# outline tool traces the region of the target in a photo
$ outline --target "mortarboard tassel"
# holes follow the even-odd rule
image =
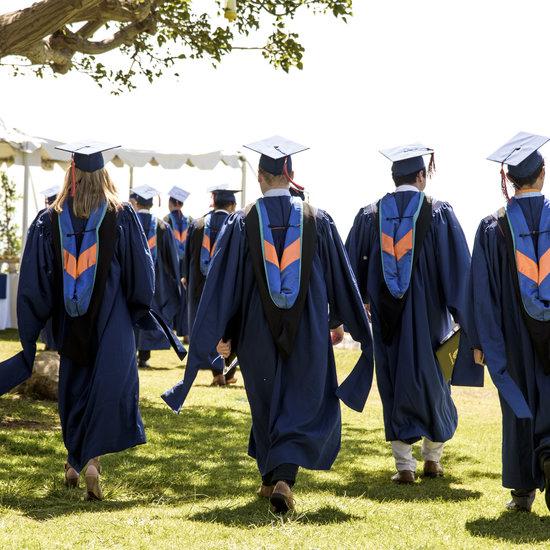
[[[430,177],[431,178],[436,171],[435,158],[434,153],[431,153],[430,159],[428,167],[428,177]]]
[[[75,198],[76,190],[76,169],[75,165],[74,154],[72,155],[71,166],[71,196]]]
[[[507,188],[507,179],[504,168],[504,163],[502,163],[500,172],[501,178],[501,186],[502,192],[508,203],[510,199]]]
[[[305,189],[304,187],[300,185],[293,181],[288,172],[287,165],[287,158],[289,157],[286,157],[284,163],[283,170],[283,174],[289,183],[291,183],[294,187],[300,191],[304,191]]]

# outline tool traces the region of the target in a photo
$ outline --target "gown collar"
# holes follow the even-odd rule
[[[271,189],[265,192],[263,196],[265,198],[274,197],[287,196],[291,197],[290,192],[288,189],[284,189],[280,188],[282,189]]]
[[[406,184],[396,187],[395,193],[401,192],[405,192],[410,191],[419,193],[420,191],[416,186],[407,184]]]

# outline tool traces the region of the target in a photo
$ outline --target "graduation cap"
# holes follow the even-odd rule
[[[100,142],[90,141],[83,141],[59,145],[54,148],[56,149],[72,153],[75,167],[85,172],[93,172],[104,167],[104,159],[102,153],[109,150],[115,149],[120,147],[120,145],[113,145]]]
[[[241,192],[241,189],[232,189],[229,184],[219,184],[207,188],[207,191],[212,193],[216,201],[223,203],[237,203],[235,193]]]
[[[183,203],[189,197],[190,193],[182,188],[178,186],[173,186],[169,192],[169,197],[173,199]]]
[[[506,185],[506,176],[504,170],[504,164],[508,165],[508,174],[514,178],[522,178],[529,177],[543,164],[544,160],[538,149],[550,141],[549,137],[532,134],[525,132],[520,132],[488,157],[487,159],[501,164],[501,184],[504,195],[509,201]]]
[[[56,185],[40,191],[40,194],[44,196],[47,204],[50,205],[54,202],[57,196],[61,189],[60,185]]]
[[[428,175],[432,175],[435,171],[435,167],[434,150],[419,143],[401,146],[388,149],[380,150],[380,153],[392,162],[392,174],[398,177],[416,173],[426,168],[423,158],[423,156],[430,155],[428,171]]]
[[[118,148],[121,145],[113,145],[100,142],[90,141],[83,141],[59,145],[54,148],[56,149],[72,153],[72,188],[71,193],[73,197],[76,190],[75,174],[74,169],[75,167],[84,172],[93,172],[104,167],[104,160],[102,152]]]
[[[261,154],[259,165],[261,169],[275,176],[284,175],[288,181],[297,187],[301,192],[305,189],[293,181],[290,177],[292,170],[292,160],[291,155],[296,154],[309,149],[309,147],[296,143],[280,136],[272,136],[272,137],[246,145],[244,147]]]
[[[152,207],[153,203],[153,198],[159,195],[159,191],[155,188],[149,185],[142,185],[132,189],[130,193],[130,199],[135,199],[138,203],[148,207]]]

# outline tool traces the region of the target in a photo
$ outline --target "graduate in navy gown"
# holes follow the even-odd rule
[[[227,185],[222,184],[210,188],[212,203],[210,212],[192,223],[189,228],[183,262],[183,270],[182,275],[187,292],[188,325],[192,329],[208,272],[211,259],[216,249],[218,237],[224,224],[236,208],[236,196],[237,190],[232,189]],[[226,352],[226,357],[220,354],[219,350],[214,346],[210,355],[213,378],[212,386],[223,386],[237,382],[236,373],[237,367],[235,354]]]
[[[154,273],[152,261],[140,224],[132,208],[119,202],[114,185],[105,169],[101,151],[112,147],[96,143],[59,146],[74,153],[74,165],[68,170],[63,189],[51,207],[40,212],[29,229],[21,265],[17,303],[19,331],[23,352],[0,364],[0,396],[31,376],[39,333],[51,317],[53,337],[60,356],[59,391],[59,409],[63,438],[67,451],[66,484],[73,487],[78,485],[80,471],[85,469],[87,499],[102,499],[99,483],[99,456],[123,450],[145,442],[145,433],[139,409],[138,382],[133,324],[147,318],[154,290]]]
[[[511,510],[531,511],[537,489],[545,490],[546,504],[550,508],[550,394],[550,269],[550,203],[541,193],[545,176],[544,160],[538,151],[550,138],[522,132],[488,158],[501,164],[502,188],[507,198],[506,178],[514,185],[514,195],[502,209],[482,220],[478,229],[473,250],[471,276],[471,311],[476,329],[474,338],[479,362],[485,361],[499,394],[503,421],[503,486],[512,490],[512,499],[507,506]],[[506,174],[502,164],[509,165]]]
[[[218,240],[191,335],[190,354],[184,380],[162,396],[170,407],[179,412],[199,369],[210,368],[209,358],[212,348],[221,341],[237,352],[252,415],[252,426],[248,452],[256,461],[262,480],[258,495],[269,498],[276,512],[283,513],[294,507],[292,489],[299,467],[317,470],[330,469],[340,449],[341,427],[339,396],[356,410],[362,410],[371,386],[373,373],[372,344],[367,319],[349,262],[337,230],[329,215],[290,195],[289,182],[293,177],[291,155],[306,148],[278,137],[247,146],[261,153],[258,178],[263,195],[255,204],[229,218]],[[343,323],[362,347],[362,354],[352,373],[339,389],[332,345],[343,338]]]
[[[177,335],[183,337],[184,341],[188,341],[189,329],[188,325],[187,302],[187,294],[185,286],[183,284],[183,268],[185,248],[189,226],[192,221],[191,217],[184,214],[182,210],[185,202],[190,193],[179,186],[173,186],[169,193],[169,214],[163,219],[171,228],[176,241],[178,255],[181,287],[180,308],[176,317],[175,327]]]
[[[56,351],[53,333],[52,323],[52,319],[49,319],[46,324],[40,335],[40,339],[45,345],[45,351]],[[56,200],[57,196],[61,189],[61,186],[57,185],[46,189],[41,192],[45,199],[45,208],[50,207]]]
[[[421,440],[425,476],[434,477],[443,475],[441,460],[444,444],[454,436],[458,419],[450,388],[436,359],[435,353],[442,342],[453,329],[455,322],[461,326],[460,349],[452,380],[453,384],[482,385],[483,371],[474,365],[466,327],[466,307],[470,254],[462,229],[450,205],[424,195],[427,175],[423,155],[431,155],[430,172],[433,166],[433,150],[418,144],[382,151],[393,162],[392,175],[397,190],[384,196],[379,202],[361,209],[356,217],[346,243],[351,263],[356,275],[364,304],[371,315],[374,341],[377,382],[383,405],[386,440],[391,443],[397,471],[392,480],[398,483],[411,483],[415,481],[416,463],[412,453],[412,444]]]
[[[170,226],[150,212],[153,205],[153,198],[159,194],[155,188],[144,184],[131,190],[130,197],[130,202],[135,210],[143,228],[155,266],[155,292],[152,307],[164,320],[170,327],[174,329],[180,309],[181,293],[181,284],[177,242]],[[138,351],[138,368],[148,368],[152,350],[170,349],[170,343],[163,331],[137,329],[136,334],[136,344]]]

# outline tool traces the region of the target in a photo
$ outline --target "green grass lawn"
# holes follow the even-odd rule
[[[550,516],[539,493],[533,515],[504,513],[503,506],[509,496],[500,483],[500,412],[494,387],[455,390],[461,420],[455,439],[447,445],[444,461],[446,475],[443,479],[420,481],[409,487],[391,485],[389,480],[394,468],[389,446],[384,440],[380,400],[374,391],[362,415],[343,407],[343,440],[340,454],[331,472],[300,471],[296,488],[297,512],[283,519],[270,514],[268,503],[254,496],[259,483],[255,462],[246,455],[250,418],[243,384],[225,389],[207,387],[211,376],[202,373],[181,415],[174,415],[158,397],[183,374],[172,352],[155,352],[151,371],[141,372],[141,403],[149,444],[103,459],[105,501],[98,503],[83,502],[83,491],[68,491],[63,485],[64,451],[55,403],[36,401],[9,395],[0,398],[0,549],[21,548],[203,548],[465,548],[550,547]],[[0,361],[20,349],[14,331],[0,333]],[[354,362],[357,352],[337,351],[338,375],[344,376]]]

